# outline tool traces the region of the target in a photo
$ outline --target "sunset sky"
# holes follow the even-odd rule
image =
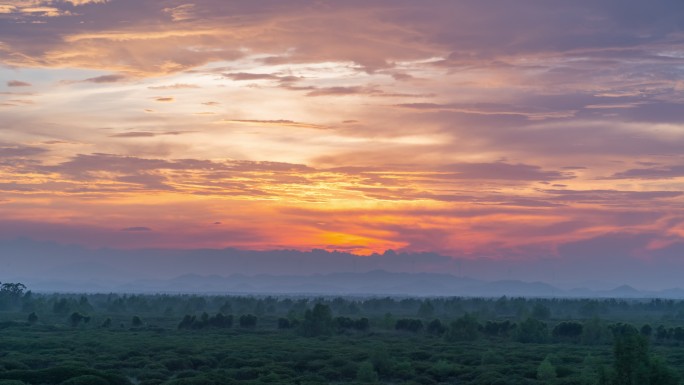
[[[22,237],[97,248],[236,248],[258,250],[321,248],[365,255],[390,249],[411,252],[433,252],[454,257],[517,260],[564,257],[563,250],[591,250],[598,255],[655,262],[684,256],[684,1],[601,0],[553,1],[520,0],[400,1],[55,0],[0,0],[0,240]]]

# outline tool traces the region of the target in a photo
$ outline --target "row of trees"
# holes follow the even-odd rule
[[[225,315],[221,313],[211,316],[205,312],[198,317],[189,314],[184,316],[184,317],[178,325],[178,330],[196,330],[210,328],[226,329],[233,327],[234,319],[233,315]],[[239,316],[238,321],[241,328],[252,328],[256,327],[258,318],[255,315],[249,314]]]
[[[444,338],[449,341],[470,341],[483,337],[512,339],[519,342],[528,343],[564,342],[594,344],[608,342],[616,327],[621,324],[604,324],[597,320],[593,320],[582,323],[577,321],[563,321],[550,328],[547,323],[531,317],[517,323],[508,320],[479,322],[474,315],[468,313],[447,324],[436,318],[425,324],[421,319],[401,318],[394,323],[394,329],[401,332],[417,333],[422,332]],[[279,329],[295,329],[303,336],[312,337],[354,330],[364,332],[370,330],[370,320],[364,317],[356,319],[341,316],[333,317],[332,311],[328,305],[318,303],[306,311],[302,319],[279,318],[277,322]],[[220,313],[212,316],[205,312],[198,316],[186,315],[178,325],[178,329],[195,330],[209,328],[232,328],[234,317]],[[247,328],[256,326],[257,319],[255,315],[247,314],[239,317],[239,327]],[[651,328],[646,324],[640,331],[641,335],[649,336]]]
[[[420,319],[401,318],[395,321],[394,329],[398,331],[416,333],[424,331],[428,334],[441,336],[450,341],[470,341],[482,337],[505,338],[524,343],[564,342],[590,344],[599,344],[609,342],[616,334],[616,330],[624,327],[622,323],[614,324],[607,324],[596,319],[584,322],[574,321],[562,321],[550,328],[547,323],[531,317],[517,323],[508,320],[479,322],[474,315],[468,313],[445,325],[440,319],[434,319],[426,324]],[[297,329],[302,335],[311,337],[343,332],[347,330],[366,331],[370,330],[370,322],[368,318],[333,317],[330,306],[318,303],[313,308],[306,311],[302,319],[278,318],[278,329]],[[205,312],[199,317],[186,315],[178,326],[179,329],[230,328],[233,324],[233,316],[219,313],[212,317]],[[684,329],[680,327],[667,329],[659,325],[655,335],[657,339],[669,338],[684,339]],[[255,327],[257,320],[256,316],[250,314],[239,317],[240,327]],[[645,324],[637,333],[648,340],[654,333],[651,325]]]
[[[418,318],[424,321],[436,318],[455,318],[467,313],[474,314],[481,319],[492,319],[501,318],[523,320],[530,317],[545,321],[559,318],[566,319],[589,319],[597,317],[622,320],[650,318],[668,320],[684,319],[684,301],[676,300],[557,299],[495,298],[463,298],[457,297],[424,299],[412,298],[398,299],[389,297],[356,299],[338,298],[287,298],[247,296],[152,295],[93,294],[89,295],[36,295],[30,292],[21,284],[0,284],[0,310],[22,309],[27,312],[45,313],[50,311],[59,315],[67,315],[75,311],[84,313],[135,314],[164,314],[170,316],[179,316],[204,312],[230,314],[253,314],[258,317],[286,315],[290,318],[300,318],[317,303],[325,304],[337,315],[351,317],[381,317],[387,312],[403,318]]]
[[[316,304],[313,309],[308,310],[305,314],[303,319],[290,319],[282,317],[278,319],[278,329],[297,329],[302,335],[311,337],[343,332],[347,330],[367,331],[370,327],[370,322],[368,318],[353,319],[348,317],[333,317],[330,308],[326,305],[320,304]],[[224,329],[233,327],[234,315],[225,315],[221,313],[211,316],[205,312],[198,317],[193,315],[185,315],[178,325],[178,329],[183,330],[198,330],[208,328],[213,328]],[[259,318],[251,314],[242,315],[238,318],[239,326],[243,328],[251,328],[255,327]]]
[[[425,322],[435,318],[454,319],[466,313],[474,314],[481,319],[506,319],[522,321],[530,317],[544,321],[556,319],[590,319],[598,317],[605,319],[625,320],[650,318],[668,321],[684,320],[684,301],[676,300],[563,299],[495,298],[463,298],[459,297],[423,299],[413,298],[367,298],[359,299],[337,298],[288,298],[248,296],[150,295],[91,294],[87,295],[47,295],[31,293],[22,283],[1,283],[0,288],[0,310],[22,310],[26,312],[49,313],[66,316],[74,312],[80,312],[85,314],[100,313],[131,315],[163,314],[167,316],[179,316],[204,312],[230,314],[253,314],[258,317],[287,315],[289,319],[300,318],[318,302],[329,306],[333,314],[354,318],[362,315],[371,318],[381,317],[388,312],[402,318],[418,318]]]
[[[436,318],[425,324],[421,319],[403,318],[394,321],[394,330],[415,333],[424,332],[431,335],[441,336],[450,341],[467,341],[485,337],[505,338],[525,343],[566,342],[588,344],[599,344],[611,342],[615,334],[615,329],[623,324],[609,324],[596,319],[582,322],[576,321],[562,321],[550,328],[546,322],[530,317],[518,323],[509,320],[480,322],[473,314],[466,314],[447,324]],[[355,319],[343,316],[333,317],[332,310],[328,305],[318,303],[312,308],[305,311],[303,319],[282,317],[277,320],[278,329],[296,329],[302,336],[318,336],[344,332],[350,330],[365,332],[371,328],[370,320],[365,317]],[[210,328],[231,328],[234,323],[234,315],[225,315],[220,312],[212,316],[205,312],[198,316],[187,314],[178,325],[178,329],[195,330]],[[639,334],[645,338],[663,342],[669,341],[684,342],[684,328],[680,327],[667,328],[661,325],[654,330],[648,323],[639,328]],[[66,319],[72,327],[90,323],[91,317],[80,312],[74,312]],[[238,318],[239,326],[243,328],[255,328],[259,317],[246,313]],[[134,315],[131,322],[131,327],[142,327],[143,323],[138,315]],[[26,320],[31,324],[37,323],[39,317],[33,311]],[[110,328],[112,321],[108,317],[100,326]]]

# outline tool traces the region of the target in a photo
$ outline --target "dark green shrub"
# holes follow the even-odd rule
[[[61,382],[61,385],[109,385],[108,381],[100,377],[92,375],[81,375],[83,376],[74,377],[65,381]]]

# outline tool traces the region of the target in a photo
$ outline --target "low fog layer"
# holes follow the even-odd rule
[[[0,281],[25,281],[37,290],[80,291],[113,291],[269,292],[314,293],[451,295],[469,295],[612,296],[652,296],[654,292],[681,286],[677,271],[681,271],[675,260],[657,264],[618,255],[599,255],[602,249],[594,247],[596,254],[592,254],[580,245],[574,248],[578,254],[571,253],[560,258],[533,260],[458,259],[431,253],[397,253],[393,251],[362,257],[342,252],[281,250],[275,251],[249,251],[233,249],[206,249],[184,250],[150,249],[143,250],[95,249],[22,239],[0,241],[0,262],[3,266]],[[624,286],[611,294],[612,289],[628,284],[639,291]],[[664,296],[679,296],[678,293],[665,293]],[[412,274],[386,274],[380,272]]]

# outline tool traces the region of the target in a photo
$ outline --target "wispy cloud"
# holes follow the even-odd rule
[[[139,138],[146,137],[165,136],[169,136],[169,135],[173,136],[185,134],[194,132],[192,131],[177,131],[161,132],[139,131],[127,131],[129,132],[124,132],[110,135],[110,137],[119,138]]]
[[[148,227],[136,226],[134,227],[127,227],[120,230],[122,231],[141,232],[153,231],[152,230],[152,229]]]
[[[257,80],[279,80],[279,76],[271,74],[245,73],[227,73],[222,75],[232,80],[238,81]]]
[[[200,86],[193,84],[180,83],[176,83],[174,84],[168,85],[154,86],[150,86],[147,88],[154,90],[158,90],[177,89],[194,89],[201,88]]]
[[[67,3],[69,3],[75,6],[80,6],[90,4],[103,4],[109,1],[110,0],[63,0]]]
[[[7,82],[7,86],[10,87],[26,87],[31,86],[31,84],[27,82],[15,80],[12,80]]]
[[[276,120],[244,120],[234,119],[232,120],[223,120],[227,123],[238,124],[250,125],[263,126],[261,127],[270,126],[281,126],[302,128],[321,129],[329,129],[330,127],[323,125],[293,121],[291,120],[280,119]]]
[[[128,78],[124,75],[116,74],[113,74],[109,75],[105,75],[89,78],[84,80],[84,82],[99,83],[113,83],[122,81],[127,79]]]

